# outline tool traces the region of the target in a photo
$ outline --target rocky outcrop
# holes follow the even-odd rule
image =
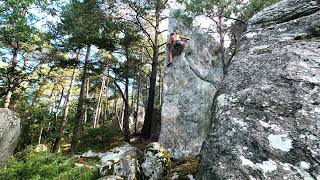
[[[220,81],[222,73],[221,66],[217,61],[217,48],[214,39],[207,34],[194,27],[189,27],[184,25],[176,19],[172,17],[169,22],[170,32],[175,32],[190,37],[187,48],[181,54],[174,57],[173,61],[173,66],[165,69],[163,85],[163,103],[161,116],[161,129],[159,142],[169,149],[175,158],[186,156],[199,154],[203,142],[207,133],[207,129],[210,125],[211,107],[216,92],[216,88]]]
[[[141,165],[142,173],[144,177],[145,178],[151,180],[157,180],[162,178],[169,173],[171,167],[170,152],[158,143],[156,142],[155,142],[148,145],[145,150],[143,161]]]
[[[320,179],[320,40],[315,37],[312,28],[320,26],[320,5],[314,0],[285,0],[270,7],[257,14],[250,20],[248,28],[241,40],[240,52],[236,56],[222,85],[221,91],[215,102],[214,124],[201,152],[201,160],[197,179]]]
[[[101,176],[105,176],[104,179],[116,179],[120,177],[121,178],[129,180],[133,180],[138,179],[139,171],[139,164],[138,162],[139,154],[138,150],[134,147],[128,144],[123,145],[125,146],[118,147],[111,150],[105,153],[97,153],[90,151],[83,153],[81,157],[86,158],[90,158],[99,157],[100,159],[98,166],[100,173]]]
[[[14,151],[15,148],[17,144],[20,133],[20,119],[17,115],[17,114],[12,111],[8,109],[2,108],[0,108],[0,166],[4,166],[5,162]]]

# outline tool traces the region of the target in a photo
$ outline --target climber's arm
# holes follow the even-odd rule
[[[189,40],[191,39],[185,36],[180,35],[182,36],[179,37],[182,39]]]
[[[167,42],[167,46],[169,46],[173,43],[172,42],[171,38],[168,38]]]

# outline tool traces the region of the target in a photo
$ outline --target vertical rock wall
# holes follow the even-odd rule
[[[211,113],[211,106],[216,92],[216,88],[221,78],[222,73],[221,69],[221,65],[217,62],[218,58],[216,53],[217,45],[213,38],[202,32],[198,28],[186,26],[171,16],[169,24],[169,31],[178,33],[189,37],[188,47],[179,56],[175,56],[173,60],[173,66],[165,69],[164,78],[163,100],[161,130],[159,142],[169,149],[174,157],[178,158],[183,156],[198,155],[210,125]]]
[[[215,103],[214,120],[214,127],[212,127],[201,152],[201,160],[197,179],[286,179],[320,179],[320,39],[314,31],[316,27],[320,27],[320,5],[314,0],[285,0],[261,11],[251,19],[246,33],[242,36],[240,51],[234,60],[223,83],[224,88]]]

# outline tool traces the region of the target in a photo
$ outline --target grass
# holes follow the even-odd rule
[[[41,152],[35,152],[32,146],[30,146],[25,150],[15,155],[15,156],[8,160],[7,164],[4,168],[0,169],[0,180],[25,179],[35,180],[42,179],[55,179],[64,180],[73,179],[86,180],[95,179],[99,178],[99,171],[92,165],[96,162],[89,161],[91,162],[85,162],[82,160],[73,156],[67,156],[60,154],[53,154],[47,151]],[[85,164],[83,166],[79,167],[76,166],[76,162],[77,163]]]

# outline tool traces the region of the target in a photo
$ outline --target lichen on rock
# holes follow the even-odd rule
[[[20,119],[15,112],[5,108],[0,108],[0,166],[3,166],[8,158],[11,156],[15,149],[17,145],[19,136],[20,134]]]
[[[168,174],[171,168],[171,157],[170,152],[157,142],[155,142],[148,145],[145,150],[143,160],[141,166],[142,171],[143,175],[146,179],[153,180],[157,180]]]
[[[320,42],[315,38],[308,38],[309,29],[313,22],[319,21],[320,15],[320,7],[315,0],[284,0],[263,10],[252,18],[249,22],[248,27],[241,40],[241,46],[239,52],[234,59],[222,84],[223,88],[215,103],[214,120],[214,124],[203,146],[197,179],[320,179],[320,173],[319,159],[320,153],[320,72]]]
[[[139,151],[134,147],[128,144],[123,145],[125,146],[115,148],[105,153],[99,153],[98,156],[100,159],[100,163],[98,166],[100,170],[100,175],[105,176],[112,175],[121,177],[128,180],[133,180],[137,179],[137,175],[139,175],[139,165],[138,161],[139,155]]]

